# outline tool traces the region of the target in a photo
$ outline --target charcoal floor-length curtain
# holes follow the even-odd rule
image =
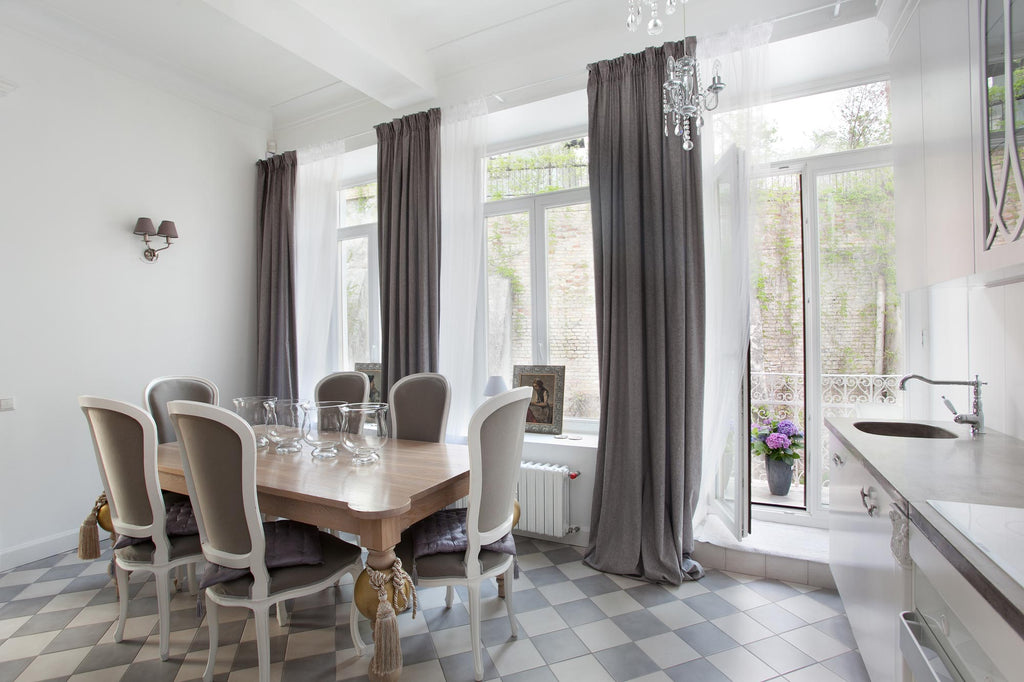
[[[680,56],[684,45],[680,42],[589,65],[589,154],[601,390],[601,419],[590,545],[584,559],[590,566],[608,572],[673,584],[703,576],[701,566],[692,560],[693,540],[692,518],[700,487],[704,344],[704,282],[700,147],[684,152],[679,137],[663,135],[661,92],[667,55]],[[693,37],[684,41],[689,54],[696,47]]]
[[[280,398],[298,398],[298,382],[293,243],[297,165],[296,152],[290,151],[257,162],[258,191],[257,224],[258,234],[257,257],[257,394],[276,396]]]
[[[436,372],[438,367],[440,275],[440,110],[435,108],[376,126],[378,142],[378,237],[380,268],[382,395],[386,395],[391,385],[400,378],[416,372]]]

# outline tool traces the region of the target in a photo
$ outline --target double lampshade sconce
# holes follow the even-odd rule
[[[141,217],[137,219],[133,234],[142,236],[146,246],[143,255],[146,260],[151,263],[158,259],[160,251],[166,250],[171,244],[171,239],[179,238],[174,221],[164,220],[159,224],[159,228],[155,228],[152,220],[147,217]],[[154,248],[150,245],[150,237],[164,237],[165,243],[164,247]]]

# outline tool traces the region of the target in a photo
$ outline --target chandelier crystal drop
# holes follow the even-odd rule
[[[692,136],[699,133],[704,124],[702,112],[715,110],[719,103],[719,93],[726,87],[720,75],[721,63],[717,59],[714,63],[711,82],[705,90],[701,85],[699,65],[694,57],[685,54],[677,60],[668,55],[667,66],[667,79],[663,86],[663,111],[664,135],[669,136],[670,122],[675,136],[682,137],[682,148],[689,152],[694,146]]]
[[[664,29],[663,21],[658,17],[660,4],[658,0],[628,0],[628,12],[626,24],[628,30],[635,33],[642,23],[644,6],[648,8],[650,18],[646,25],[648,35],[660,35]],[[679,2],[685,3],[689,0],[665,0],[664,7],[664,14],[669,15],[674,13]]]

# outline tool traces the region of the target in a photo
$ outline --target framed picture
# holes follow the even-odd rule
[[[382,370],[381,363],[354,363],[354,370],[362,372],[368,375],[370,384],[368,402],[382,402],[382,397],[380,389],[382,378]]]
[[[533,394],[527,412],[525,428],[527,432],[559,435],[562,431],[565,366],[547,366],[515,365],[513,369],[513,387],[529,386],[533,388]]]

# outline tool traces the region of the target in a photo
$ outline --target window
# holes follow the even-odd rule
[[[338,335],[339,367],[349,369],[357,362],[379,362],[381,346],[377,226],[377,186],[375,181],[341,190],[338,242],[338,290],[339,294]]]
[[[588,183],[586,138],[577,138],[489,157],[487,167],[485,222],[487,251],[488,373],[511,378],[514,364],[566,365],[563,413],[565,418],[598,419],[600,410],[592,235]]]

